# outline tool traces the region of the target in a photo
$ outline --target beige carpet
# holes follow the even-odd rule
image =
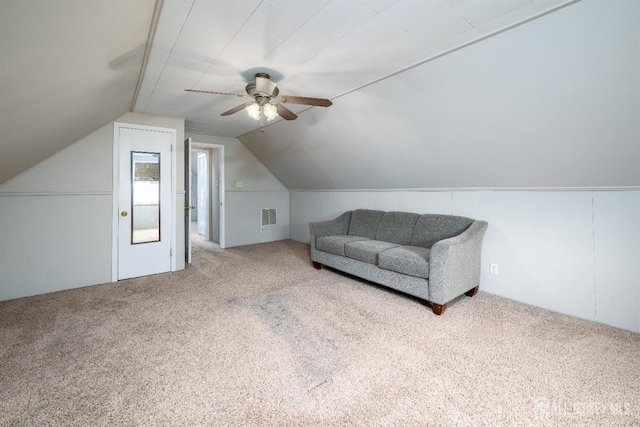
[[[327,270],[315,271],[310,265],[307,245],[287,241],[222,250],[202,240],[195,243],[194,264],[183,271],[0,303],[0,426],[13,425],[236,425],[240,426],[337,425],[387,426],[640,425],[640,335],[634,334],[553,313],[483,293],[453,302],[441,318],[414,300]]]

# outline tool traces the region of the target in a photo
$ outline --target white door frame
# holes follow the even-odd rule
[[[226,248],[225,237],[225,206],[226,208],[225,199],[225,185],[224,150],[225,146],[221,144],[217,144],[204,142],[199,142],[191,138],[191,149],[197,149],[197,147],[219,149],[219,159],[218,163],[220,180],[219,178],[218,192],[220,205],[219,226],[220,232],[219,241],[219,247],[222,249]],[[212,224],[209,224],[209,229],[212,230]],[[190,238],[190,236],[185,236],[185,238]],[[209,177],[210,181],[211,177]]]
[[[177,133],[176,129],[126,123],[114,122],[113,135],[114,139],[113,146],[113,169],[112,173],[113,183],[112,214],[112,282],[118,282],[118,255],[119,207],[119,195],[120,159],[119,155],[120,151],[120,144],[119,137],[121,128],[125,128],[152,131],[159,131],[166,132],[171,134],[171,220],[171,231],[170,235],[171,243],[171,271],[177,271],[176,257],[177,251],[176,243],[177,239],[176,196],[177,177],[176,146],[176,141]]]

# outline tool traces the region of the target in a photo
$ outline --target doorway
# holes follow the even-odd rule
[[[190,187],[189,192],[190,200],[188,204],[196,208],[191,211],[189,232],[185,234],[186,243],[185,247],[190,248],[192,239],[208,241],[215,243],[222,249],[225,247],[224,240],[225,235],[224,230],[224,145],[205,143],[188,140],[184,147],[190,147],[185,167],[190,171]],[[185,257],[190,263],[190,257],[188,252]]]
[[[209,171],[216,167],[210,162],[208,150],[194,149],[192,152],[192,164],[195,164],[196,200],[196,217],[192,219],[192,225],[196,225],[192,229],[192,233],[195,232],[206,240],[210,240],[218,243],[212,236],[210,224],[216,220],[217,216],[210,213],[211,201]],[[212,170],[211,176],[215,178],[215,170]]]

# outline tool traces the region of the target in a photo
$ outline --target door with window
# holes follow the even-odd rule
[[[172,160],[171,145],[173,141],[173,134],[169,132],[132,127],[117,127],[119,144],[118,233],[118,280],[170,271],[171,267],[172,229],[172,207],[171,186]]]

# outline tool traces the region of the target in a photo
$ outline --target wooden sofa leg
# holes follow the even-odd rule
[[[318,270],[322,269],[321,268],[321,263],[314,261],[312,261],[313,267]]]
[[[434,314],[436,315],[440,315],[444,312],[446,308],[446,304],[440,305],[441,304],[431,303],[432,309]]]
[[[476,287],[466,292],[465,295],[469,297],[473,297],[478,292],[479,286],[476,286]]]

